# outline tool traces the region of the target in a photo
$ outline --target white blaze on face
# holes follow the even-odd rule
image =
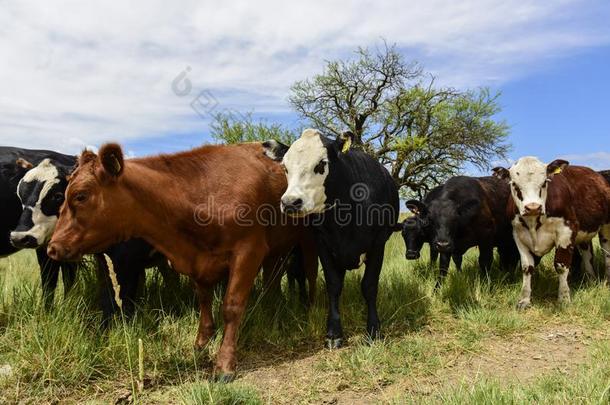
[[[298,140],[293,143],[285,154],[282,161],[286,171],[288,185],[286,191],[282,197],[282,202],[288,204],[299,199],[302,201],[301,214],[305,215],[324,211],[327,198],[324,183],[329,173],[327,148],[323,145],[320,132],[313,129],[306,129]]]
[[[10,237],[19,237],[30,236],[36,239],[38,245],[43,245],[49,241],[51,237],[59,215],[46,215],[43,211],[42,203],[47,196],[54,185],[60,182],[59,175],[57,168],[51,163],[49,159],[45,159],[37,166],[28,171],[18,184],[18,196],[22,202],[24,211],[29,210],[31,213],[31,224],[20,223],[19,228],[30,225],[30,229],[12,232]],[[27,192],[34,192],[39,195],[23,195]],[[26,215],[22,215],[20,222],[24,222]]]
[[[512,196],[521,215],[525,215],[525,207],[529,204],[535,204],[541,206],[542,210],[542,214],[545,214],[545,206],[548,188],[547,166],[535,157],[523,157],[516,162],[509,170]]]

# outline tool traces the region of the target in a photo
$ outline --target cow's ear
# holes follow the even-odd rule
[[[498,178],[502,180],[509,180],[510,178],[510,174],[509,170],[503,167],[497,167],[493,169],[492,168],[493,176]]]
[[[123,172],[124,164],[124,160],[123,153],[121,148],[118,144],[112,143],[103,145],[100,149],[99,154],[99,158],[103,168],[106,173],[112,177],[116,178]]]
[[[406,206],[413,214],[417,215],[424,216],[427,214],[427,208],[425,204],[420,201],[416,200],[409,200],[406,202]]]
[[[353,143],[354,139],[354,134],[350,131],[345,131],[336,138],[337,149],[341,151],[343,153],[347,153],[351,147]]]
[[[556,160],[547,165],[547,177],[551,178],[552,177],[556,174],[558,174],[562,172],[569,164],[569,162],[565,160],[559,159]]]
[[[29,170],[34,167],[34,165],[28,161],[22,158],[18,158],[16,161],[17,166],[21,167],[22,169]]]
[[[262,143],[264,155],[275,161],[281,161],[290,147],[278,141],[271,139],[273,140],[268,140]]]

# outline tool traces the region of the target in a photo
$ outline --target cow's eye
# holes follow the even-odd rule
[[[324,174],[325,168],[327,163],[325,160],[321,160],[314,168],[314,173],[319,174]]]
[[[88,196],[86,193],[82,192],[75,194],[74,201],[75,201],[79,203],[82,203],[86,201],[88,197]]]
[[[57,202],[59,202],[63,201],[64,197],[64,194],[60,192],[58,192],[53,195],[53,200]]]

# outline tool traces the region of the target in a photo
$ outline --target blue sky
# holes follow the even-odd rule
[[[382,38],[396,45],[407,59],[415,59],[437,76],[439,84],[465,89],[486,86],[501,91],[502,118],[511,126],[512,160],[528,153],[549,160],[560,157],[599,168],[610,168],[610,126],[608,122],[610,79],[610,2],[603,0],[433,0],[404,2],[358,0],[350,2],[318,1],[295,3],[272,0],[220,2],[187,0],[169,3],[161,0],[87,3],[63,0],[52,3],[26,0],[3,3],[0,20],[0,77],[4,86],[0,96],[0,142],[5,144],[78,153],[85,146],[96,147],[106,141],[120,141],[132,156],[185,149],[209,140],[209,116],[204,112],[212,106],[217,110],[254,111],[255,116],[297,127],[299,119],[290,110],[286,101],[291,83],[321,72],[325,60],[349,57],[357,46],[377,46]]]

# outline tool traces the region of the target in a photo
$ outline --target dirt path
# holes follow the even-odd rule
[[[309,402],[331,404],[367,404],[373,402],[384,402],[404,396],[427,396],[445,387],[462,383],[471,384],[481,379],[491,378],[503,383],[515,382],[520,383],[527,383],[541,375],[556,371],[571,373],[587,359],[587,346],[591,338],[578,326],[559,325],[546,326],[542,329],[528,334],[514,335],[505,339],[495,337],[482,340],[479,351],[456,350],[454,358],[448,358],[446,363],[431,375],[412,375],[404,377],[389,385],[380,384],[375,390],[362,392],[342,383],[339,375],[320,371],[319,363],[332,359],[340,353],[321,352],[273,367],[264,367],[244,373],[240,380],[257,388],[265,401],[276,403],[290,403]]]

